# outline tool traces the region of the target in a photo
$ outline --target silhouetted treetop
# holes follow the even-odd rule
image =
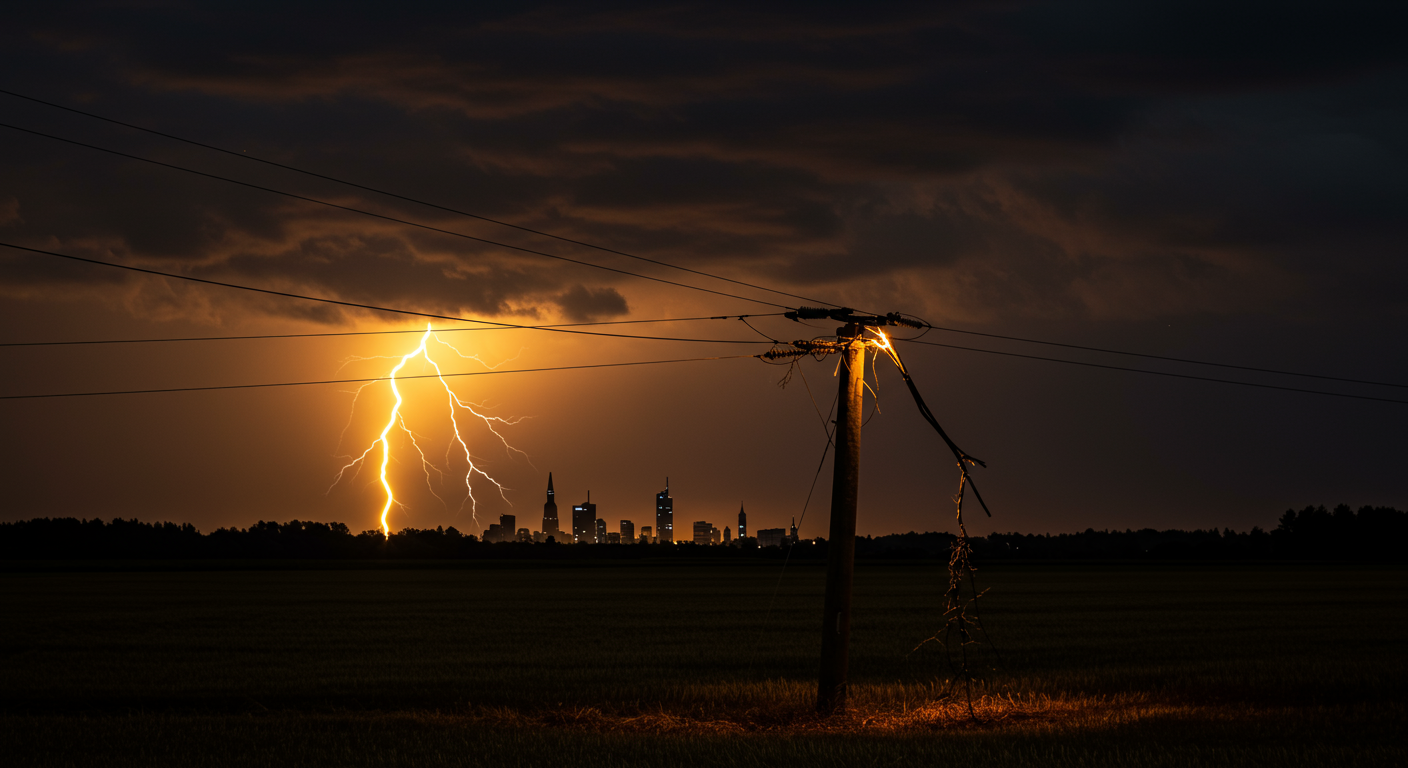
[[[573,545],[521,542],[488,543],[452,528],[405,529],[385,537],[379,529],[353,534],[346,524],[291,520],[285,523],[260,521],[246,529],[221,528],[204,535],[191,525],[120,519],[39,518],[0,524],[0,558],[11,560],[168,559],[302,559],[525,559],[760,558],[823,559],[827,542],[804,540],[791,549],[750,546],[698,546],[692,543]],[[1321,505],[1286,511],[1273,531],[1193,530],[1109,530],[1054,534],[995,533],[970,540],[976,557],[982,560],[1284,560],[1403,561],[1408,535],[1408,513],[1386,507],[1363,506],[1357,511],[1343,504],[1330,511]],[[947,559],[955,535],[946,532],[908,533],[856,538],[856,557],[864,559]]]

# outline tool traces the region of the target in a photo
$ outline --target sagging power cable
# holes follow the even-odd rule
[[[514,245],[375,212],[223,176],[50,134],[1,122],[0,127],[64,143],[195,175],[326,207],[497,247],[589,267],[673,286],[783,309],[788,309],[787,305],[678,282],[559,255],[540,250]]]
[[[507,329],[540,330],[550,332],[603,337],[648,340],[712,343],[753,344],[766,343],[752,340],[716,339],[696,339],[677,337],[665,337],[614,333],[545,326],[531,326],[479,319],[437,314],[292,293],[191,276],[77,256],[0,241],[1,246],[32,253],[85,263],[203,284],[281,297],[380,312],[434,319],[473,323]]]
[[[1400,388],[1408,388],[1406,384],[1340,377],[1216,362],[1078,345],[1073,344],[956,329],[932,325],[926,322],[925,327],[929,329],[975,336],[1101,353],[1118,355],[1255,372],[1377,386]],[[930,341],[923,341],[917,339],[896,339],[896,340],[935,346],[952,346]],[[961,349],[968,349],[963,347],[953,347]]]
[[[960,485],[960,498],[965,479],[987,516],[992,516],[968,471],[969,464],[987,467],[985,462],[970,455],[957,446],[942,427],[933,413],[927,405],[897,351],[883,332],[875,328],[870,328],[880,339],[876,343],[878,348],[887,352],[896,365],[921,415],[938,434],[954,455],[961,470]]]
[[[276,168],[289,171],[457,215],[583,247],[771,293],[801,300],[833,306],[837,305],[757,284],[725,277],[663,261],[633,254],[619,250],[454,208],[358,183],[252,155],[127,122],[0,88],[0,94],[6,95],[97,120]]]
[[[1184,379],[1316,395],[1408,405],[1408,400],[1403,400],[1320,390],[1311,390],[1302,388],[1176,373],[1172,372],[1141,369],[1034,355],[946,344],[935,342],[910,340],[910,343],[1010,357],[1066,364],[1098,369],[1138,373]]]
[[[193,337],[178,337],[22,342],[0,342],[0,348],[159,343],[287,339],[407,334],[424,334],[424,328],[372,331],[324,332],[293,334],[269,334]],[[577,327],[686,322],[709,320],[728,320],[749,317],[778,316],[782,313],[739,315],[606,321],[502,327],[449,328],[437,329],[438,333],[492,331],[501,330],[546,330]]]
[[[361,384],[391,380],[391,376],[365,378],[204,386],[58,393],[50,393],[0,396],[0,400],[20,400],[171,393],[273,388],[338,384]],[[611,368],[753,358],[757,355],[730,355],[709,357],[558,366],[528,369],[491,370],[454,373],[396,376],[396,380],[436,378],[451,378],[492,375]]]

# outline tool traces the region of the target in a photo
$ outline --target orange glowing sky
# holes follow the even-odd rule
[[[870,311],[903,311],[964,330],[1388,382],[1408,382],[1408,276],[1403,259],[1407,119],[1403,46],[1363,21],[1284,17],[1281,39],[1322,36],[1324,45],[1281,46],[1250,21],[1185,9],[1171,22],[1072,7],[1072,24],[1052,24],[1038,7],[873,8],[860,20],[841,10],[607,10],[409,11],[394,20],[295,13],[273,30],[254,11],[163,11],[115,3],[81,14],[29,8],[0,35],[0,87],[611,248]],[[997,518],[970,517],[972,532],[1272,525],[1282,509],[1309,504],[1408,505],[1408,406],[1236,387],[910,344],[903,357],[948,432],[990,467],[975,474]],[[406,309],[521,323],[733,315],[781,310],[494,247],[190,176],[11,131],[0,144],[0,241],[220,280]],[[802,361],[807,383],[753,359],[454,378],[453,390],[497,416],[525,418],[504,432],[527,460],[476,431],[468,448],[506,492],[477,494],[482,524],[507,511],[536,529],[549,470],[562,507],[591,495],[603,518],[653,525],[653,495],[669,476],[678,520],[732,524],[741,501],[755,530],[798,516],[825,440],[807,385],[824,411],[834,393],[833,362]],[[389,388],[366,388],[349,427],[352,384],[201,393],[0,402],[5,519],[63,515],[190,521],[202,529],[300,517],[376,529],[385,494],[373,470],[329,487],[350,451],[366,448],[386,424]],[[127,274],[0,251],[0,342],[423,329],[425,322]],[[346,360],[408,354],[419,338],[405,335],[88,347],[1,348],[3,395],[384,376],[388,360]],[[791,306],[803,303],[248,163],[0,94],[0,121],[468,234]],[[864,433],[860,533],[947,529],[956,475],[947,451],[917,415],[891,363],[878,365],[879,410]],[[738,320],[631,326],[629,332],[755,342],[728,344],[613,339],[519,330],[442,331],[461,351],[510,369],[758,353],[769,346]],[[927,340],[993,350],[1404,399],[1404,390],[1186,366],[934,331]],[[435,499],[417,461],[399,453],[387,464],[407,507],[390,511],[390,527],[454,525],[478,534],[457,498]],[[403,383],[408,424],[444,451],[444,388],[426,378]],[[835,323],[758,319],[757,329],[780,340],[834,333]],[[802,531],[825,531],[828,483],[821,482]],[[446,370],[483,369],[449,356]]]

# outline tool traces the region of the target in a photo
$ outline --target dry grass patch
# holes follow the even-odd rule
[[[478,707],[455,717],[498,727],[533,729],[561,729],[598,733],[625,733],[705,736],[751,734],[802,735],[875,735],[976,730],[1066,731],[1113,728],[1153,718],[1176,719],[1244,720],[1270,716],[1271,712],[1227,706],[1213,706],[1164,701],[1148,695],[1125,695],[1097,697],[1034,695],[984,695],[973,700],[973,717],[965,700],[950,698],[919,700],[909,696],[885,699],[864,692],[855,696],[846,711],[830,716],[817,715],[809,701],[755,702],[751,707],[683,702],[636,707],[569,706],[560,708],[518,709],[506,707]]]

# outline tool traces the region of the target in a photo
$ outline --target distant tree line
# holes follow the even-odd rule
[[[1323,506],[1307,506],[1302,511],[1288,510],[1281,516],[1278,527],[1269,532],[1255,526],[1250,532],[1211,529],[1183,530],[1088,530],[1076,533],[1046,534],[997,533],[970,540],[976,558],[984,560],[1110,559],[1125,560],[1266,560],[1405,561],[1408,544],[1408,513],[1387,507],[1362,506],[1357,512],[1347,505],[1340,505],[1331,512]],[[863,539],[857,542],[857,557],[909,559],[947,557],[954,535],[947,533],[910,533]]]
[[[453,528],[407,529],[385,536],[379,529],[353,534],[346,524],[292,520],[286,523],[260,521],[246,529],[221,528],[204,535],[190,524],[152,523],[120,519],[37,518],[26,521],[0,524],[0,559],[257,559],[635,559],[666,556],[739,557],[757,553],[756,539],[750,547],[701,547],[691,543],[676,545],[646,544],[564,545],[550,539],[547,543],[517,542],[487,542]],[[771,556],[785,556],[772,547]]]
[[[221,528],[204,535],[190,524],[152,523],[119,519],[39,518],[0,524],[0,560],[149,559],[506,559],[785,558],[812,560],[825,558],[828,547],[824,539],[804,540],[790,549],[757,546],[756,539],[745,539],[732,546],[699,546],[692,543],[574,545],[520,542],[488,543],[452,528],[408,529],[385,536],[378,529],[354,534],[345,524],[298,521],[260,522],[245,529]],[[1109,530],[1056,534],[996,533],[971,540],[975,556],[981,560],[1261,560],[1404,561],[1408,532],[1408,513],[1385,507],[1362,506],[1357,512],[1343,504],[1330,511],[1322,506],[1286,511],[1273,531],[1192,530]],[[857,538],[856,554],[859,559],[946,559],[955,537],[953,533],[909,533]]]

